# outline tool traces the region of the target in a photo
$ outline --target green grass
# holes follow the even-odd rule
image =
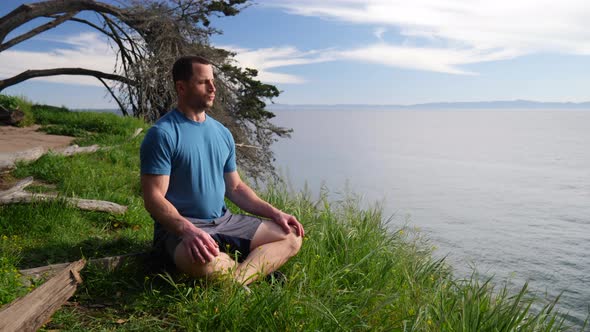
[[[140,120],[132,118],[123,118],[115,114],[107,113],[77,112],[71,112],[64,108],[45,105],[33,105],[32,110],[34,116],[35,122],[43,126],[42,130],[50,134],[74,136],[77,137],[75,143],[81,146],[94,144],[105,145],[120,144],[124,138],[131,136],[135,129],[141,127],[146,128],[145,123]]]
[[[457,280],[443,260],[433,260],[429,242],[408,228],[385,221],[379,208],[360,209],[357,199],[349,198],[331,204],[326,198],[312,199],[308,193],[292,193],[284,185],[274,184],[260,194],[268,201],[287,212],[296,215],[305,225],[307,235],[300,253],[281,269],[289,278],[283,286],[261,282],[253,284],[251,295],[228,280],[192,280],[181,276],[155,273],[136,262],[131,262],[111,273],[90,264],[83,271],[84,282],[70,301],[75,304],[62,307],[44,328],[75,331],[134,330],[206,331],[213,330],[249,331],[364,331],[567,331],[563,317],[554,312],[555,301],[533,298],[524,285],[520,292],[510,293],[505,286],[495,286],[491,280],[482,282],[475,276],[466,280]],[[140,194],[138,150],[142,135],[134,140],[128,140],[134,129],[146,126],[137,120],[92,113],[72,113],[47,107],[33,107],[37,123],[75,134],[83,144],[117,145],[117,148],[86,155],[67,157],[48,155],[30,164],[20,163],[11,176],[17,178],[32,176],[44,183],[34,191],[44,191],[48,185],[63,196],[109,200],[129,207],[128,212],[121,216],[81,211],[61,202],[0,206],[0,304],[7,303],[31,290],[20,284],[17,269],[75,260],[81,257],[101,257],[148,250],[151,243],[152,221],[143,207]],[[531,303],[546,303],[540,311],[531,312]]]

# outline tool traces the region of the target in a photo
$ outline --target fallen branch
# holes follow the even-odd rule
[[[0,191],[0,198],[8,197],[9,196],[13,194],[21,191],[28,186],[34,182],[33,177],[28,177],[18,182],[17,183],[16,185],[9,189],[5,191]]]
[[[44,147],[37,147],[28,150],[12,153],[6,153],[0,154],[0,170],[11,169],[15,168],[16,162],[23,161],[34,161],[42,157],[47,151]],[[93,145],[85,147],[80,147],[77,145],[73,145],[65,148],[60,149],[52,150],[53,153],[60,155],[67,156],[71,156],[75,154],[82,153],[90,153],[95,152],[102,148],[97,145]]]
[[[92,153],[97,151],[101,148],[97,145],[93,145],[85,147],[80,147],[77,145],[72,145],[65,148],[52,151],[56,154],[66,156],[71,156],[75,154],[82,153]]]
[[[28,150],[12,153],[4,153],[0,154],[0,170],[11,169],[15,167],[16,162],[21,161],[33,161],[39,159],[47,151],[41,147],[37,147]]]
[[[89,259],[89,264],[98,265],[108,271],[112,271],[131,259],[140,259],[148,257],[149,253],[144,252],[115,256],[93,259]],[[23,277],[37,279],[43,277],[51,277],[64,268],[68,266],[72,262],[65,262],[67,263],[62,263],[21,270],[19,272]]]
[[[70,262],[20,270],[23,283],[29,285],[32,279],[37,279],[42,277],[50,279],[38,288],[25,296],[9,304],[0,310],[0,331],[37,331],[75,292],[78,284],[83,283],[79,273],[86,265],[86,260],[82,259],[75,262]],[[146,259],[150,254],[146,252],[129,254],[88,260],[90,264],[97,265],[111,272],[131,259]]]
[[[94,200],[74,198],[69,198],[52,194],[46,194],[25,192],[23,189],[27,186],[34,182],[32,177],[27,178],[18,182],[15,186],[5,191],[0,192],[0,205],[20,203],[29,203],[37,201],[43,201],[63,199],[83,210],[106,212],[116,214],[122,214],[126,212],[127,207],[111,202],[99,200]]]
[[[62,199],[74,205],[82,210],[106,212],[116,214],[121,214],[126,213],[127,207],[111,202],[99,200],[94,200],[64,197],[53,194],[47,194],[23,192],[17,192],[7,196],[0,198],[0,205],[20,203],[30,203],[38,201],[48,201]]]
[[[82,282],[79,272],[86,264],[85,260],[83,259],[67,265],[58,274],[30,293],[22,297],[2,308],[0,312],[0,331],[36,331],[47,322],[48,319],[75,293],[78,284]]]
[[[261,147],[250,145],[248,145],[240,143],[235,143],[236,147],[251,148],[257,149],[261,149]]]
[[[143,128],[137,128],[134,133],[129,139],[130,141],[137,137],[143,130]]]

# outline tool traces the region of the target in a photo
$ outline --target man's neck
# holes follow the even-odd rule
[[[183,113],[188,119],[200,123],[205,121],[206,117],[205,109],[198,110],[194,109],[184,106],[184,107],[179,105],[177,108],[179,112]]]

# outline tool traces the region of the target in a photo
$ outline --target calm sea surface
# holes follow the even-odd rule
[[[394,228],[404,224],[418,228],[437,247],[436,256],[446,256],[458,276],[470,276],[474,266],[482,277],[493,276],[498,285],[509,279],[509,285],[522,286],[527,279],[534,293],[552,298],[563,292],[559,307],[562,312],[569,312],[569,322],[580,325],[588,313],[590,304],[590,111],[489,110],[463,111],[339,111],[290,110],[276,112],[274,123],[293,128],[295,132],[290,140],[282,140],[275,144],[277,163],[297,190],[307,182],[312,192],[318,194],[322,182],[334,193],[342,191],[346,185],[355,193],[363,196],[365,202],[382,202],[386,216],[394,215]]]

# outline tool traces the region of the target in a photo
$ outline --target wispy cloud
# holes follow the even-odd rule
[[[275,70],[283,67],[333,61],[344,60],[368,63],[374,63],[390,67],[418,70],[461,75],[475,75],[476,73],[461,68],[461,65],[492,61],[498,61],[513,58],[521,54],[506,50],[481,50],[458,48],[415,47],[403,45],[401,46],[393,45],[383,42],[379,42],[348,49],[330,49],[303,51],[291,46],[257,49],[246,49],[233,46],[219,46],[231,50],[237,54],[235,58],[239,66],[247,68],[254,68],[259,70],[259,80],[271,83],[296,84],[305,83],[305,78],[297,75],[281,73]]]
[[[321,1],[309,0],[284,0],[282,1],[262,1],[264,5],[283,8],[293,14],[335,19],[358,24],[368,24],[382,26],[393,26],[401,29],[401,34],[410,37],[434,37],[445,41],[452,46],[458,45],[479,50],[486,49],[508,50],[519,54],[539,52],[551,52],[573,54],[590,54],[590,31],[587,27],[590,17],[590,7],[586,0],[564,0],[560,1],[546,0],[498,0],[494,1],[482,0],[465,1],[461,0],[328,0]]]
[[[455,53],[458,53],[450,50],[419,48],[399,47],[388,45],[382,43],[356,49],[339,52],[339,56],[346,59],[375,63],[387,66],[393,67],[422,70],[454,74],[472,74],[472,73],[456,68],[453,63],[457,57],[462,58],[464,57]]]
[[[3,78],[11,77],[29,69],[48,69],[66,67],[78,67],[103,71],[109,73],[113,71],[115,64],[115,53],[106,42],[97,33],[84,33],[80,34],[67,36],[62,39],[56,40],[52,40],[65,45],[51,50],[41,51],[7,50],[0,53],[0,77]],[[56,76],[35,78],[35,80],[73,84],[77,84],[99,86],[103,86],[97,79],[83,76],[64,76]]]
[[[296,75],[277,72],[270,69],[298,65],[302,65],[330,61],[332,56],[326,51],[310,51],[304,52],[290,46],[257,49],[253,50],[229,45],[217,46],[223,48],[236,52],[235,60],[240,67],[258,69],[258,78],[262,81],[272,83],[295,84],[305,83],[306,81],[303,77]]]
[[[388,30],[382,27],[379,27],[374,30],[374,34],[377,38],[378,40],[382,42],[383,40],[383,34]]]
[[[590,30],[586,27],[590,19],[590,7],[586,0],[565,0],[561,1],[545,0],[498,0],[494,1],[480,0],[467,1],[461,0],[325,0],[286,0],[278,1],[262,0],[262,5],[281,8],[292,14],[339,20],[351,23],[375,26],[374,34],[380,42],[374,44],[360,45],[352,49],[330,52],[332,58],[341,58],[363,62],[377,63],[389,66],[454,74],[475,74],[460,67],[480,62],[506,60],[529,54],[546,53],[590,55]],[[405,40],[400,44],[384,43],[383,36],[387,27],[394,27]]]

